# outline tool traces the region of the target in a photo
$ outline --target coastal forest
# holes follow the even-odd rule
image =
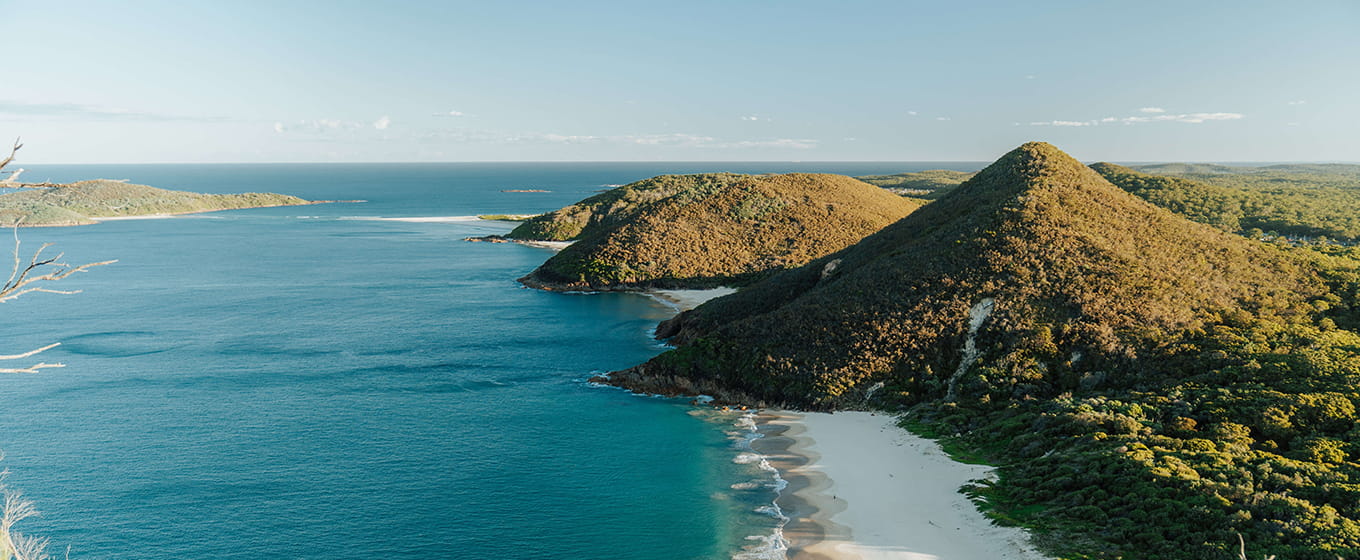
[[[1360,252],[1353,246],[1360,209],[1353,170],[1172,167],[1138,170],[1102,163],[1089,168],[1051,145],[1029,142],[955,186],[940,187],[935,200],[853,245],[767,277],[661,324],[656,333],[676,346],[644,364],[609,375],[609,383],[648,393],[712,395],[721,402],[815,410],[872,409],[900,412],[909,428],[939,438],[956,456],[996,464],[999,476],[968,491],[995,520],[1030,528],[1040,546],[1063,559],[1238,559],[1239,535],[1251,556],[1325,560],[1360,557],[1360,390]]]

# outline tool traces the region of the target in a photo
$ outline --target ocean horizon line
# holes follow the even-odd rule
[[[337,165],[342,166],[375,165],[514,164],[609,164],[613,165],[630,164],[644,165],[665,164],[795,164],[804,165],[827,164],[919,164],[926,163],[987,165],[991,161],[977,160],[487,160],[467,161],[412,160],[408,161],[304,161],[236,162],[29,162],[30,166],[54,166],[183,165],[187,166],[198,165],[262,166],[277,165]],[[1312,164],[1360,165],[1360,160],[1201,160],[1184,159],[1180,160],[1116,160],[1110,162],[1123,165],[1137,165],[1179,163],[1190,163],[1249,166]],[[1084,163],[1091,163],[1110,160],[1095,159]]]

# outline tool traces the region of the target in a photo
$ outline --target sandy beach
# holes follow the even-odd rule
[[[791,560],[1033,560],[1047,558],[1033,549],[1024,530],[993,525],[958,489],[968,481],[989,476],[990,467],[953,462],[934,442],[900,429],[891,416],[859,412],[844,412],[835,414],[768,412],[760,416],[765,436],[753,444],[790,483],[778,503],[790,520],[784,530]]]
[[[680,312],[692,309],[709,300],[736,292],[736,288],[723,287],[721,288],[694,290],[653,290],[646,292],[655,298],[673,306]]]

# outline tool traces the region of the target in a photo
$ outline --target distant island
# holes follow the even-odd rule
[[[198,213],[237,209],[315,204],[319,202],[286,195],[265,193],[228,194],[203,194],[162,189],[119,181],[101,179],[53,185],[42,188],[0,194],[0,223],[5,226],[36,227],[52,227],[96,224],[100,219],[144,216]]]
[[[509,240],[547,242],[575,241],[520,281],[529,286],[543,289],[580,290],[671,288],[703,288],[744,285],[773,272],[797,266],[843,248],[912,212],[923,204],[848,177],[823,174],[750,175],[719,173],[711,174],[661,176],[619,187],[555,211],[528,219],[505,236]]]

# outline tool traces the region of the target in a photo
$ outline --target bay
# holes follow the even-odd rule
[[[74,295],[31,294],[4,304],[3,354],[63,343],[41,357],[68,367],[0,379],[0,443],[9,484],[33,500],[44,516],[24,522],[21,531],[51,538],[55,549],[71,548],[71,558],[726,558],[779,524],[766,510],[772,490],[741,483],[769,476],[754,465],[737,462],[740,415],[697,410],[683,401],[640,397],[586,383],[591,374],[632,366],[664,350],[649,334],[672,310],[639,294],[560,294],[525,290],[514,281],[551,255],[542,248],[461,241],[467,236],[506,232],[512,224],[472,220],[477,213],[542,213],[614,186],[662,173],[819,171],[869,175],[936,168],[977,169],[977,164],[855,163],[356,164],[31,166],[26,178],[64,181],[101,177],[197,192],[279,192],[313,199],[366,201],[263,209],[19,231],[25,254],[48,241],[73,264],[108,259],[120,261],[67,279],[57,287],[83,291]]]

